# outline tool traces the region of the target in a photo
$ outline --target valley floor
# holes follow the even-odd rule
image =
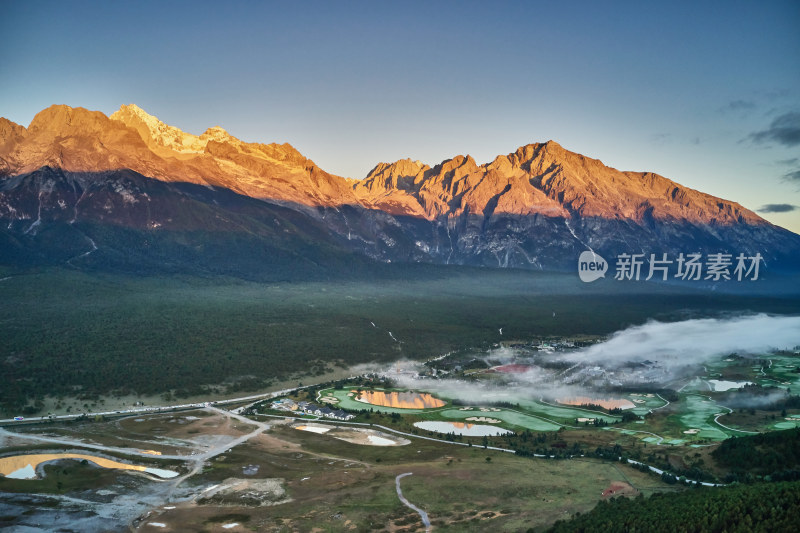
[[[1,455],[46,450],[81,450],[89,454],[111,454],[127,462],[146,463],[179,472],[175,479],[157,480],[124,471],[104,470],[67,460],[46,465],[39,480],[0,479],[5,526],[48,529],[47,525],[67,519],[74,531],[123,530],[130,524],[145,531],[203,531],[227,526],[225,530],[310,531],[319,526],[334,531],[387,530],[415,530],[422,525],[420,515],[402,504],[396,495],[395,476],[410,471],[413,475],[401,479],[403,497],[426,512],[437,531],[515,530],[542,527],[577,511],[588,511],[610,489],[632,494],[679,490],[629,466],[582,458],[567,461],[533,460],[483,448],[454,446],[449,443],[416,439],[402,446],[374,446],[351,443],[326,434],[296,430],[294,420],[273,417],[260,422],[212,407],[197,411],[136,415],[106,422],[43,426],[17,433],[3,431]]]

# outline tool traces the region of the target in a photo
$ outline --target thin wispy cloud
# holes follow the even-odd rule
[[[735,112],[739,113],[752,111],[757,107],[754,101],[738,99],[730,102],[724,106],[720,108],[719,112],[726,113]]]
[[[786,173],[783,177],[783,180],[788,182],[800,184],[800,170],[797,170]]]
[[[650,139],[654,144],[661,145],[671,143],[673,139],[672,134],[668,133],[659,133],[650,135]]]
[[[766,204],[756,210],[761,213],[780,213],[791,212],[800,209],[798,206],[790,204]]]
[[[767,129],[752,133],[748,138],[752,141],[758,143],[777,143],[784,146],[791,147],[800,145],[800,112],[789,112],[781,115],[775,118]]]

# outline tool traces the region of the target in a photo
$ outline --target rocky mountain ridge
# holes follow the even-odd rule
[[[127,105],[111,115],[58,105],[39,112],[27,128],[0,118],[0,214],[9,248],[33,247],[37,234],[50,223],[76,228],[77,221],[150,233],[187,230],[186,221],[192,217],[192,231],[216,231],[216,221],[174,213],[201,189],[207,191],[202,210],[216,211],[221,203],[213,195],[233,193],[262,203],[246,204],[248,210],[278,205],[297,213],[290,231],[317,236],[302,239],[306,248],[315,242],[384,262],[420,262],[545,269],[572,269],[579,253],[588,248],[610,256],[622,252],[759,252],[771,261],[800,256],[800,238],[736,204],[685,187],[654,173],[617,171],[596,160],[566,150],[554,141],[526,145],[481,166],[471,157],[460,155],[432,167],[408,159],[376,165],[363,180],[350,180],[327,173],[289,144],[244,143],[216,125],[197,137],[165,124],[135,105]],[[225,230],[255,235],[245,218]],[[157,211],[147,191],[152,188],[164,196]],[[146,179],[174,185],[171,189],[149,184]],[[215,212],[215,217],[230,218],[231,214]],[[275,238],[269,230],[262,237]]]
[[[36,115],[27,129],[6,120],[7,126],[0,126],[0,172],[6,175],[20,175],[47,166],[73,172],[101,172],[126,168],[150,177],[169,182],[175,181],[222,187],[256,198],[313,206],[335,205],[353,193],[344,179],[324,172],[290,145],[245,143],[229,135],[220,127],[210,128],[199,137],[165,124],[134,105],[123,106],[110,117],[98,112],[64,106],[51,106]]]

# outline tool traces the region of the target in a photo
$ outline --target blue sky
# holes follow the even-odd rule
[[[800,121],[800,3],[794,2],[339,2],[30,2],[4,2],[0,24],[0,115],[26,126],[38,111],[56,102],[111,113],[122,104],[135,103],[164,121],[196,135],[216,124],[245,141],[289,142],[328,172],[361,179],[377,162],[410,157],[432,165],[459,154],[470,154],[481,164],[527,143],[551,140],[622,170],[654,171],[684,185],[740,203],[759,212],[768,220],[800,233]]]

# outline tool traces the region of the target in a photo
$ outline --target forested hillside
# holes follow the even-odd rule
[[[762,531],[768,532],[797,531],[800,521],[800,483],[782,482],[747,485],[738,485],[722,488],[699,488],[675,494],[655,494],[648,498],[627,499],[622,497],[600,502],[591,512],[577,516],[568,521],[559,521],[548,531],[552,533],[638,531],[659,533],[695,532],[699,533],[728,531],[728,533]]]

